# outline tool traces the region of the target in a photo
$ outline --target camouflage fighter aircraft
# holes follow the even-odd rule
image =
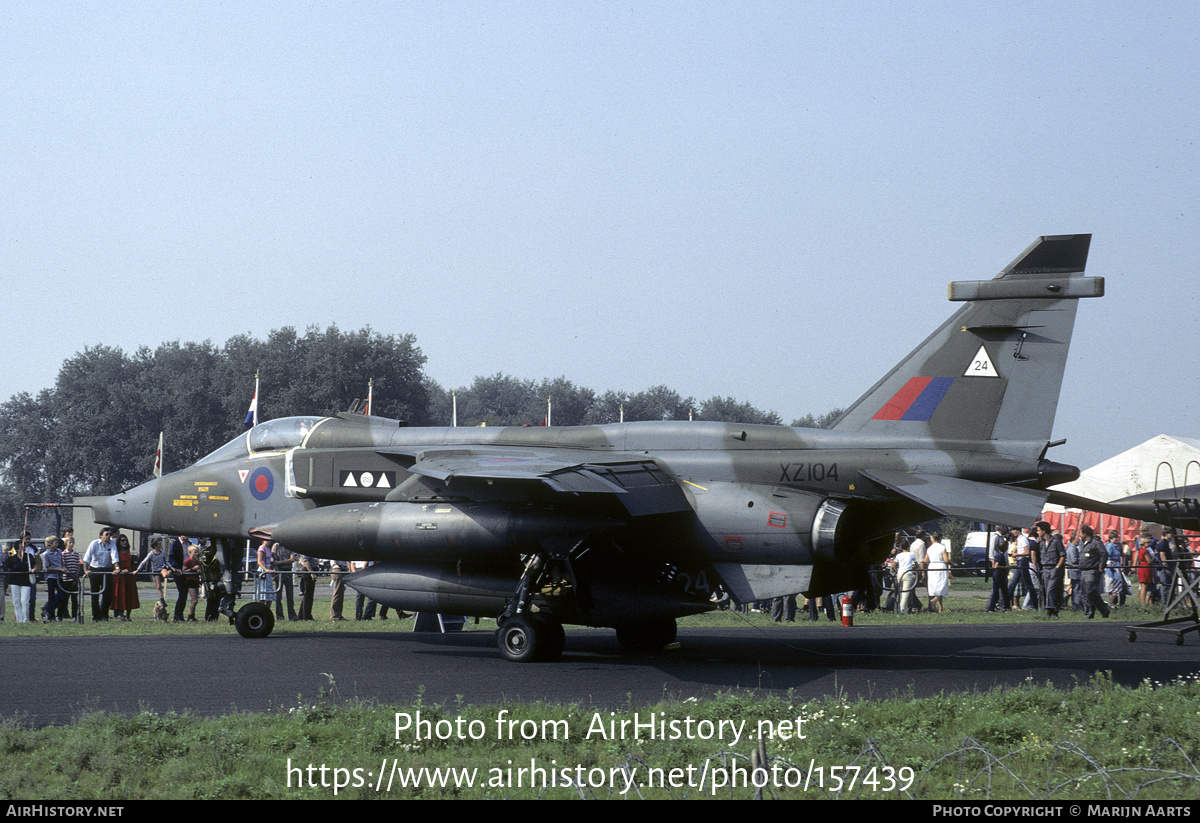
[[[268,534],[293,551],[327,559],[368,559],[376,564],[347,578],[351,587],[397,609],[496,617],[499,652],[510,661],[554,660],[564,651],[564,623],[614,628],[626,649],[659,648],[675,639],[677,617],[712,609],[725,596],[742,603],[792,594],[823,595],[866,586],[868,567],[889,555],[895,530],[947,514],[995,524],[1025,525],[1036,520],[1053,484],[1077,478],[1079,469],[1046,459],[1079,298],[1103,296],[1103,278],[1083,276],[1091,235],[1042,236],[992,280],[951,282],[949,298],[965,304],[825,430],[707,422],[640,422],[581,427],[411,428],[398,421],[354,414],[276,419],[257,426],[190,466],[95,504],[97,522],[133,529],[207,536],[224,549],[227,580],[235,543]],[[274,623],[265,605],[251,602],[235,614],[242,635],[266,637]]]

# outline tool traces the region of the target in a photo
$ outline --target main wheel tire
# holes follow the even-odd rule
[[[618,641],[627,652],[644,652],[658,650],[673,642],[677,635],[677,623],[673,617],[664,619],[647,621],[642,623],[623,626],[616,629]]]
[[[547,642],[547,630],[544,624],[523,613],[507,618],[497,630],[497,645],[502,656],[511,662],[532,662],[537,660]]]
[[[260,602],[254,602],[248,604],[237,611],[235,619],[235,626],[239,634],[245,638],[266,638],[274,628],[275,618],[269,606]]]

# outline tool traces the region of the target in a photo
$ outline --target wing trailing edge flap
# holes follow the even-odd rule
[[[444,482],[448,492],[478,488],[478,483],[508,485],[537,484],[555,493],[573,496],[602,494],[613,496],[631,516],[678,513],[691,510],[686,497],[675,481],[652,460],[623,458],[616,460],[597,460],[594,453],[553,452],[548,454],[508,449],[490,450],[443,450],[421,453],[408,471]]]
[[[915,501],[945,516],[956,516],[997,525],[1024,526],[1038,520],[1050,493],[1044,491],[1032,490],[949,477],[885,470],[863,471],[864,476],[896,493]]]

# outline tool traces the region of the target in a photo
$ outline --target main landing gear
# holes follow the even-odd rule
[[[552,616],[535,613],[515,614],[503,619],[497,632],[497,645],[503,657],[512,662],[549,662],[559,658],[565,647],[565,633],[561,622]],[[674,642],[677,632],[677,624],[675,618],[663,618],[620,627],[616,630],[618,642],[627,653],[642,653],[656,651]]]
[[[551,661],[560,657],[565,647],[565,633],[561,622],[551,615],[531,612],[530,607],[534,592],[538,591],[546,569],[547,557],[543,552],[530,557],[516,590],[515,596],[498,618],[497,644],[502,657],[513,662]]]
[[[498,649],[504,658],[512,662],[554,661],[560,657],[565,647],[565,633],[561,621],[548,611],[532,612],[531,607],[534,593],[540,591],[547,575],[546,570],[548,559],[545,553],[536,553],[529,558],[512,600],[497,618],[498,628],[496,635]],[[658,617],[621,625],[616,628],[617,640],[627,653],[645,653],[659,650],[675,641],[677,634],[677,623],[675,617]]]

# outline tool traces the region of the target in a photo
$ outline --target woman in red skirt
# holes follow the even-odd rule
[[[131,611],[140,608],[136,582],[136,576],[128,537],[122,534],[117,539],[118,561],[114,568],[112,577],[113,593],[112,606],[118,620],[129,621],[131,617]]]

